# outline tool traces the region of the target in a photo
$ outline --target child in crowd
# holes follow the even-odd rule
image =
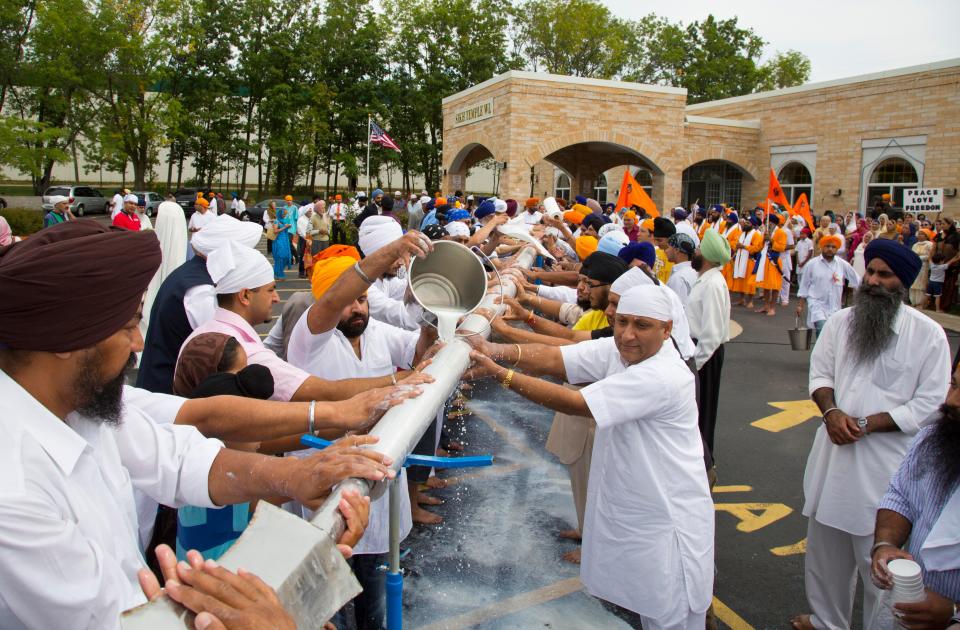
[[[927,297],[933,299],[933,309],[939,312],[940,296],[941,296],[946,272],[949,264],[945,262],[945,258],[942,253],[938,253],[931,256],[931,261],[929,275],[929,280],[926,292]]]

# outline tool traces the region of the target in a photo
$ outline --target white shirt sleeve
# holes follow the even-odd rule
[[[415,303],[407,304],[400,300],[392,299],[375,283],[368,288],[367,295],[370,317],[399,328],[410,331],[418,331],[421,323],[422,307]]]
[[[576,288],[561,286],[554,287],[543,285],[539,285],[537,291],[538,296],[549,299],[565,303],[570,303],[575,304],[577,301],[577,292]]]
[[[391,360],[395,368],[406,369],[412,367],[415,358],[416,348],[420,335],[419,330],[415,332],[401,329],[396,327],[390,327],[393,329],[385,336],[388,343]]]
[[[198,285],[187,290],[184,296],[183,302],[188,321],[193,329],[194,329],[210,321],[214,318],[217,306],[215,285]]]
[[[599,339],[586,341],[560,347],[567,382],[574,384],[593,383],[604,378],[610,373],[618,368],[622,371],[623,367],[613,336]]]
[[[263,342],[265,347],[274,352],[279,357],[283,357],[283,332],[282,315],[280,315],[266,337]]]
[[[809,379],[808,393],[812,396],[816,390],[825,387],[834,389],[835,381],[835,367],[836,363],[835,350],[837,343],[836,339],[841,319],[838,312],[827,319],[819,335],[810,358]]]
[[[723,311],[724,296],[717,294],[717,286],[712,284],[704,287],[703,299],[700,304],[701,311],[700,315],[701,321],[701,326],[698,334],[694,359],[697,369],[700,370],[726,340],[724,336],[724,324],[729,315]]]
[[[840,260],[843,269],[844,279],[848,282],[850,289],[855,289],[859,287],[861,283],[861,280],[855,269],[845,260]]]

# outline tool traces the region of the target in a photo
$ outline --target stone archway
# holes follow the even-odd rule
[[[695,204],[703,207],[720,203],[728,204],[739,209],[749,202],[749,186],[758,179],[745,167],[731,160],[708,157],[706,159],[695,161],[684,169],[681,176],[681,205],[688,208]],[[702,154],[709,156],[709,151]]]
[[[450,162],[444,168],[444,187],[449,189],[451,193],[455,190],[467,191],[470,187],[468,183],[468,177],[471,169],[484,160],[491,159],[498,161],[496,151],[479,141],[473,141],[467,143],[455,154]],[[494,186],[498,183],[495,175]]]

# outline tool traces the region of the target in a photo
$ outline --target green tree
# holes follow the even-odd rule
[[[811,64],[808,58],[798,51],[777,52],[772,59],[762,66],[763,77],[760,88],[764,90],[778,89],[800,85],[809,80],[811,69]]]

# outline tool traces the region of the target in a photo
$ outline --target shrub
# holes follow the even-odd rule
[[[43,211],[20,208],[7,208],[0,210],[0,216],[4,216],[9,224],[13,235],[18,236],[28,236],[37,232],[42,228],[43,220]]]

